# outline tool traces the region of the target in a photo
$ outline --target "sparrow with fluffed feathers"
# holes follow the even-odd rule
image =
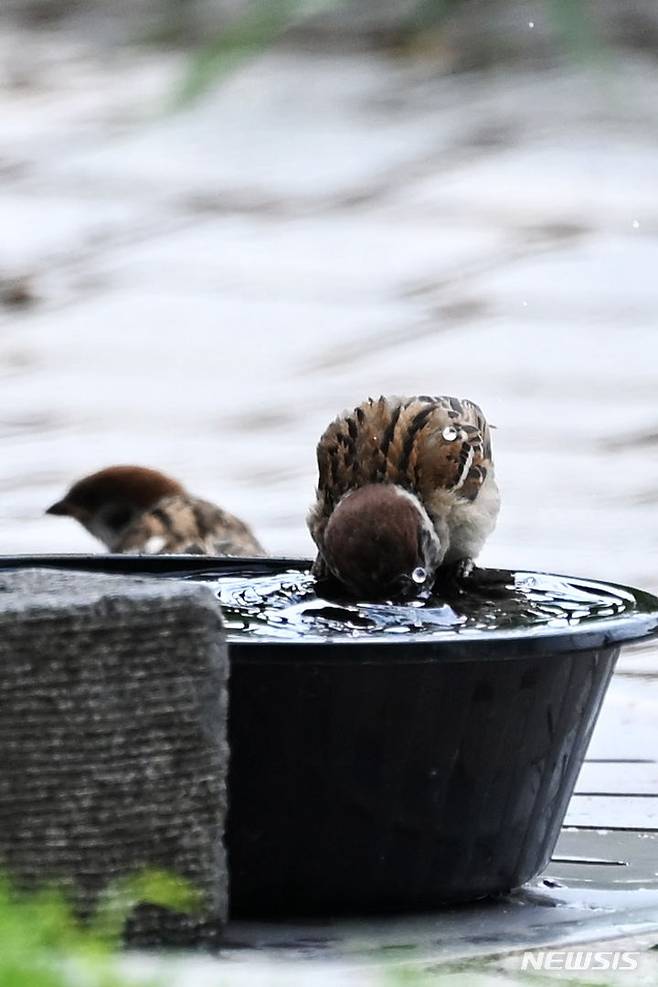
[[[494,528],[501,503],[493,469],[490,429],[480,408],[471,401],[445,396],[383,397],[370,399],[330,423],[316,447],[319,475],[315,502],[308,515],[308,525],[318,551],[313,570],[317,576],[337,579],[350,593],[362,599],[408,598],[430,588],[441,571],[466,577],[487,538]]]
[[[49,507],[47,514],[73,517],[113,553],[180,554],[186,553],[215,555],[262,556],[266,553],[247,525],[238,518],[209,502],[190,495],[178,481],[156,470],[138,466],[112,466],[85,477],[74,484],[61,500]]]

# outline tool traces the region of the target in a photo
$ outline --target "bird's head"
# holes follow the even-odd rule
[[[137,466],[112,466],[90,475],[76,482],[62,498],[47,509],[46,514],[72,517],[78,521],[93,535],[111,549],[121,535],[136,517],[155,506],[164,497],[185,493],[182,486],[175,480],[155,470]]]
[[[334,510],[325,529],[322,554],[329,571],[355,596],[363,600],[410,599],[432,586],[437,568],[445,554],[428,514],[415,495],[393,484],[377,483],[359,488],[345,495]]]

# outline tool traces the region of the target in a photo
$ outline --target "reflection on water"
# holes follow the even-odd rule
[[[359,638],[385,634],[441,635],[468,632],[505,630],[539,626],[565,627],[635,612],[644,606],[631,592],[604,584],[549,575],[499,570],[477,570],[465,590],[451,585],[439,596],[407,603],[359,603],[331,596],[318,587],[310,571],[292,568],[273,575],[203,576],[203,580],[212,586],[221,604],[229,634],[235,640],[246,634],[278,639]]]

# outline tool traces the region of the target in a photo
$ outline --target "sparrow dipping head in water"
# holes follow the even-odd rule
[[[265,555],[264,550],[248,527],[241,520],[211,503],[192,496],[175,480],[158,471],[138,466],[112,466],[88,476],[75,483],[61,500],[51,506],[45,513],[73,517],[113,553],[145,553],[149,554],[182,553],[225,555]]]
[[[313,572],[320,577],[333,576],[355,596],[370,600],[411,597],[432,586],[439,569],[454,565],[455,571],[466,573],[494,527],[501,502],[494,476],[489,427],[479,407],[470,401],[447,397],[382,398],[369,400],[332,422],[320,439],[317,449],[319,476],[316,500],[308,516],[309,528],[318,550]]]

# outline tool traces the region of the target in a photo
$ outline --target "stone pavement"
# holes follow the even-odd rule
[[[530,965],[524,967],[524,952],[517,952],[504,956],[447,963],[414,963],[411,959],[392,955],[369,967],[363,968],[354,963],[338,968],[327,965],[304,965],[261,960],[244,966],[222,963],[206,958],[177,958],[168,962],[166,967],[167,983],[173,987],[293,987],[311,984],[315,987],[515,987],[519,985],[543,987],[564,983],[572,987],[631,987],[654,987],[658,974],[658,957],[655,951],[655,936],[640,935],[616,940],[588,942],[564,955],[560,946],[555,950],[534,950],[529,954],[537,960],[549,953],[554,964],[571,963],[565,971],[547,970],[536,973]],[[630,962],[638,965],[633,969],[611,969],[605,972],[589,969],[572,969],[575,963],[593,963],[584,954],[597,952],[605,953],[604,962],[615,963],[610,953],[630,954]],[[132,957],[124,963],[125,973],[136,978],[161,975],[165,970],[164,964],[150,957]]]
[[[273,553],[309,554],[304,515],[314,487],[314,442],[331,415],[371,393],[453,393],[476,398],[496,425],[495,448],[505,507],[482,562],[582,574],[658,589],[658,334],[658,69],[648,57],[614,58],[597,71],[571,64],[552,70],[446,75],[436,65],[363,54],[323,55],[279,50],[251,63],[183,112],[166,111],[185,68],[184,55],[148,50],[99,51],[70,37],[27,34],[3,31],[0,157],[0,372],[3,400],[0,476],[0,547],[3,552],[93,551],[99,547],[71,522],[42,517],[42,511],[75,476],[111,462],[137,461],[169,469],[195,491],[245,515]],[[642,756],[650,767],[619,767],[615,783],[627,784],[610,820],[595,816],[598,825],[643,825],[650,800],[634,798],[655,772],[658,651],[646,645],[623,655],[590,751],[601,758]]]
[[[5,281],[23,277],[32,303],[5,306],[1,314],[0,359],[4,399],[0,513],[0,542],[4,551],[94,550],[92,539],[69,522],[43,518],[40,512],[73,476],[111,461],[146,461],[177,472],[195,490],[246,514],[273,552],[309,552],[304,516],[314,483],[314,442],[330,415],[372,391],[449,392],[476,397],[497,427],[496,451],[505,507],[484,561],[602,576],[656,588],[658,453],[656,331],[658,235],[658,74],[651,62],[626,60],[595,76],[572,66],[546,73],[443,77],[425,66],[366,55],[320,57],[278,52],[249,65],[184,113],[162,111],[182,72],[182,55],[117,51],[101,56],[77,42],[5,34],[2,41],[10,86],[2,89],[0,270]]]

